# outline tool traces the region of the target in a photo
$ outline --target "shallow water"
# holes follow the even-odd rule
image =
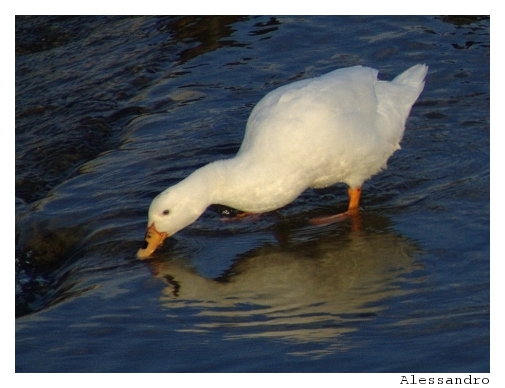
[[[489,84],[490,20],[485,18],[398,17],[16,17],[16,372],[122,371],[209,372],[247,371],[324,372],[490,372]],[[346,209],[345,186],[307,191],[285,208],[254,218],[224,223],[220,211],[211,208],[194,224],[176,235],[147,262],[134,257],[143,237],[149,203],[156,194],[208,162],[232,156],[238,150],[250,109],[269,91],[294,80],[317,76],[334,69],[360,64],[380,69],[380,78],[389,80],[417,62],[430,65],[425,90],[411,112],[401,149],[390,159],[387,169],[364,184],[360,225],[347,221],[323,227],[309,225],[308,218]]]

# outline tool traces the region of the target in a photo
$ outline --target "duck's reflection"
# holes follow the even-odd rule
[[[404,275],[416,269],[414,256],[419,252],[411,242],[389,231],[374,230],[337,232],[308,242],[289,243],[282,246],[264,246],[237,258],[235,262],[221,277],[214,279],[204,278],[183,264],[183,260],[150,261],[154,274],[167,284],[160,299],[167,308],[191,307],[196,309],[198,318],[192,330],[208,330],[227,327],[227,337],[273,337],[304,342],[323,341],[357,329],[360,323],[375,317],[378,312],[387,307],[387,299],[401,294]]]

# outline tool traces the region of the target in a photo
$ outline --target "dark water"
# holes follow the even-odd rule
[[[16,372],[119,372],[134,371],[195,372],[261,371],[308,372],[490,372],[490,122],[490,22],[488,18],[398,17],[16,17]],[[346,209],[346,187],[307,191],[293,203],[276,212],[238,222],[223,222],[221,213],[210,208],[201,219],[169,240],[150,262],[134,258],[143,237],[149,203],[156,194],[207,162],[232,156],[238,150],[250,109],[270,90],[294,80],[316,76],[337,68],[360,64],[380,69],[382,79],[389,79],[418,62],[430,65],[425,90],[411,112],[401,149],[390,160],[388,169],[364,184],[360,228],[347,221],[324,227],[311,226],[306,220]]]

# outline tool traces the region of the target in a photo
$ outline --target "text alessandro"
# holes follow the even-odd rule
[[[426,384],[431,385],[435,384],[439,385],[443,384],[452,385],[478,385],[482,384],[486,385],[489,384],[489,378],[483,377],[472,377],[472,375],[468,375],[467,377],[439,377],[417,378],[413,375],[405,376],[407,375],[402,375],[400,384]]]

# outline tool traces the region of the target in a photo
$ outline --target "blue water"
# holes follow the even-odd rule
[[[16,372],[444,372],[473,373],[490,372],[490,131],[490,18],[458,17],[16,17]],[[239,148],[248,114],[263,95],[281,85],[358,63],[379,69],[381,78],[389,80],[417,62],[430,65],[425,89],[411,112],[401,149],[389,160],[388,169],[364,183],[360,227],[346,221],[319,228],[308,223],[309,218],[345,210],[347,197],[345,186],[307,191],[287,207],[257,218],[224,223],[220,209],[210,209],[194,224],[172,237],[148,262],[134,257],[143,240],[149,203],[156,194],[208,162],[232,156]]]

